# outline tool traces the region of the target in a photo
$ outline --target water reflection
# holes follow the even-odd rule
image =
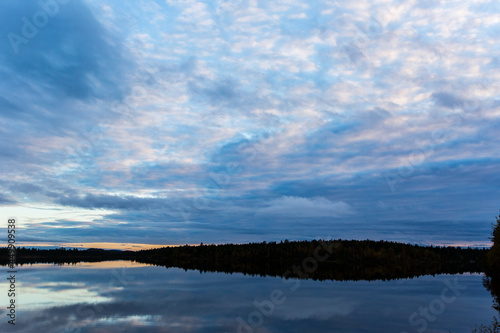
[[[1,309],[2,331],[35,332],[219,332],[417,332],[425,327],[425,332],[471,332],[476,323],[488,323],[496,313],[491,307],[491,297],[482,284],[483,275],[477,274],[425,276],[413,279],[385,281],[335,281],[289,280],[273,277],[254,277],[241,274],[203,273],[160,267],[122,261],[118,262],[84,263],[66,266],[57,266],[44,264],[20,267],[18,277],[19,304],[15,328],[7,324],[5,305]],[[450,283],[459,286],[457,297],[449,287]],[[2,282],[1,286],[6,294],[7,284]]]

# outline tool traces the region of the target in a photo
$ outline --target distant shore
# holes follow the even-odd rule
[[[488,249],[472,248],[423,246],[384,241],[358,240],[337,240],[290,241],[238,244],[206,245],[170,247],[136,251],[93,249],[84,250],[63,248],[55,249],[16,248],[16,260],[18,265],[38,263],[52,263],[56,264],[113,260],[128,260],[168,267],[176,267],[204,272],[208,271],[230,273],[240,273],[264,276],[280,276],[286,278],[329,280],[367,280],[409,278],[429,274],[481,273],[485,271]],[[1,258],[0,265],[8,265],[8,248],[0,248]]]

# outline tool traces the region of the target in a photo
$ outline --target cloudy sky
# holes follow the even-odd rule
[[[500,208],[500,68],[500,4],[495,1],[350,1],[143,0],[139,1],[97,0],[2,1],[0,3],[0,206],[2,218],[16,217],[21,228],[17,239],[27,244],[84,244],[91,243],[192,244],[323,238],[382,239],[424,244],[487,246],[492,223]]]

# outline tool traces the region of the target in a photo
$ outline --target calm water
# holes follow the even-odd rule
[[[0,331],[33,332],[39,333],[56,332],[283,332],[446,332],[471,332],[476,323],[490,323],[496,312],[491,308],[492,298],[482,285],[482,275],[442,275],[395,281],[355,282],[296,280],[285,280],[274,277],[253,277],[240,274],[204,273],[158,267],[122,261],[118,262],[84,263],[70,266],[58,266],[43,264],[19,267],[17,276],[16,327],[7,324],[8,289],[6,268],[2,268],[2,319]]]

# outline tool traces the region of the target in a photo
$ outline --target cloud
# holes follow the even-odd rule
[[[347,203],[340,201],[333,202],[323,197],[318,197],[308,198],[284,196],[270,201],[268,206],[259,210],[257,214],[288,215],[296,217],[316,217],[325,216],[336,217],[348,215],[353,213],[352,207]]]
[[[463,100],[452,94],[443,92],[438,92],[440,93],[433,93],[432,96],[435,101],[436,101],[437,105],[453,109],[462,106],[464,102]]]
[[[46,13],[38,2],[16,3],[2,3],[2,31],[6,33],[13,33],[23,37],[29,29],[23,29],[24,25],[33,27],[33,35],[26,44],[19,45],[16,51],[7,39],[2,39],[2,47],[7,51],[2,55],[3,75],[11,76],[14,72],[18,81],[32,84],[37,83],[40,89],[46,93],[77,99],[102,98],[121,98],[120,89],[123,85],[123,66],[127,65],[124,56],[124,49],[119,40],[112,41],[114,36],[101,26],[84,2],[76,0],[60,6],[48,19],[48,23],[38,28],[30,21],[40,13]]]
[[[3,195],[0,195],[0,205],[3,205],[15,203],[14,201],[8,198]]]
[[[498,129],[500,122],[498,50],[494,47],[500,40],[494,2],[464,3],[340,3],[320,2],[312,6],[298,0],[275,3],[239,1],[212,3],[205,1],[142,1],[140,5],[106,0],[101,2],[74,0],[65,5],[16,53],[7,37],[0,40],[0,152],[4,160],[0,167],[1,203],[26,210],[25,222],[35,230],[28,237],[61,240],[80,237],[100,241],[99,237],[121,237],[141,243],[168,239],[172,243],[251,241],[308,238],[327,235],[357,238],[385,238],[416,241],[480,243],[488,237],[490,223],[498,208]],[[0,34],[5,37],[11,32],[22,35],[23,18],[30,20],[42,9],[37,1],[11,2],[0,3]],[[25,205],[46,208],[56,206],[68,214],[39,217]],[[90,222],[85,229],[65,221]],[[56,221],[68,228],[57,229],[45,224]],[[460,230],[445,232],[455,223],[460,223]],[[436,221],[433,228],[422,221]]]
[[[57,203],[66,206],[70,206],[94,209],[120,209],[129,210],[152,209],[157,209],[164,205],[165,201],[158,198],[143,198],[131,196],[105,195],[99,195],[87,194],[84,196],[65,196],[57,199]]]
[[[16,184],[12,184],[9,188],[11,191],[23,193],[27,194],[41,192],[42,188],[36,185],[28,183],[14,183]]]

